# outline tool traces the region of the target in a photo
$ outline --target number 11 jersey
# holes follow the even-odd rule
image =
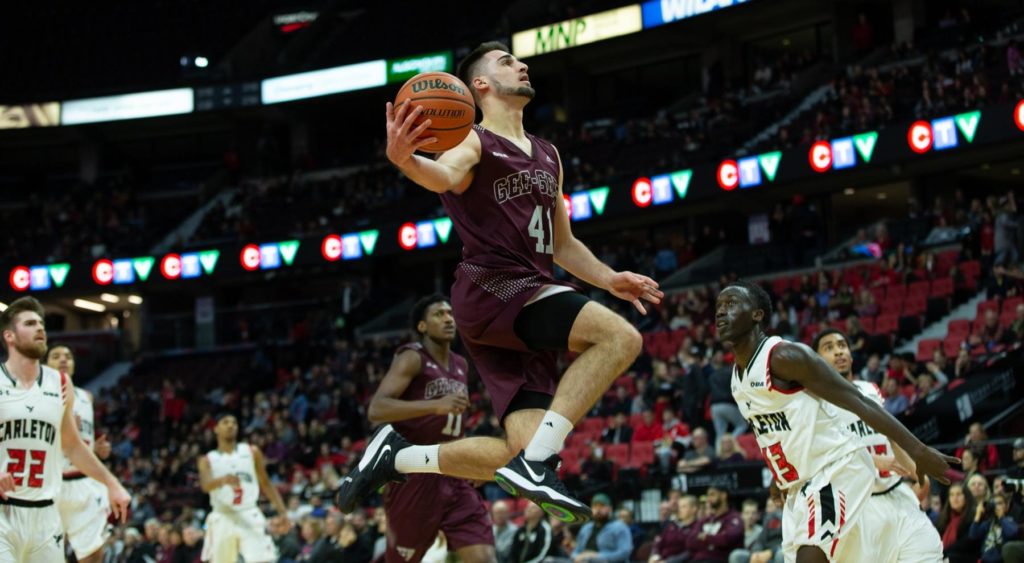
[[[769,362],[772,350],[783,339],[773,336],[765,339],[758,345],[742,378],[738,366],[734,366],[731,389],[740,411],[754,433],[762,454],[780,489],[787,490],[813,477],[830,464],[861,447],[859,441],[840,423],[837,407],[801,389],[783,390],[773,385]]]
[[[7,497],[27,501],[40,501],[53,500],[61,488],[64,459],[62,448],[61,427],[66,402],[65,391],[65,375],[45,365],[40,366],[38,378],[30,388],[19,388],[13,376],[0,364],[0,468],[0,472],[10,473],[14,481],[15,489],[7,493]]]
[[[434,400],[446,395],[459,394],[468,395],[467,379],[468,373],[468,362],[463,356],[449,351],[449,361],[447,366],[440,365],[419,342],[404,344],[396,350],[396,355],[410,349],[419,355],[421,364],[420,373],[412,380],[399,398],[408,401]],[[464,414],[449,415],[429,415],[392,423],[396,430],[411,443],[425,445],[435,444],[461,438],[464,434]]]

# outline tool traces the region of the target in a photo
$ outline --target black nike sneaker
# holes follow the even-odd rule
[[[398,451],[411,445],[389,424],[381,427],[373,434],[362,457],[348,475],[342,479],[335,498],[336,503],[342,513],[348,514],[355,510],[362,500],[387,483],[393,481],[405,481],[405,476],[395,469],[395,456]]]
[[[497,470],[494,479],[499,486],[511,495],[528,499],[542,508],[546,513],[563,522],[570,524],[580,524],[592,519],[592,510],[588,505],[571,497],[565,486],[558,478],[558,470],[561,460],[558,455],[553,455],[544,461],[527,461],[524,456],[525,451],[521,451],[508,465]]]

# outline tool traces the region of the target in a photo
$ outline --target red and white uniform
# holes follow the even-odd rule
[[[772,350],[783,339],[769,336],[756,349],[745,373],[734,367],[731,388],[740,410],[755,434],[762,454],[780,489],[788,491],[783,520],[783,549],[787,563],[795,561],[797,550],[804,545],[818,546],[832,561],[870,561],[874,552],[870,538],[863,534],[862,513],[873,487],[873,462],[868,454],[840,423],[836,407],[800,389],[785,391],[773,386],[769,363]]]
[[[61,488],[63,459],[61,429],[66,402],[65,389],[72,389],[64,374],[46,366],[40,366],[39,376],[31,387],[22,389],[4,365],[0,365],[0,472],[11,474],[16,488],[7,493],[8,501],[0,500],[0,561],[36,562],[45,563],[64,560],[64,538],[61,522],[54,500]]]
[[[237,488],[224,485],[210,492],[210,501],[213,509],[205,521],[207,531],[201,559],[215,563],[236,563],[240,553],[247,563],[273,562],[277,560],[277,550],[266,529],[266,519],[257,505],[260,492],[252,449],[247,443],[237,443],[234,452],[226,453],[215,449],[206,455],[213,479],[233,474],[238,477],[240,484]]]
[[[63,470],[63,484],[61,488],[57,505],[67,538],[79,560],[83,559],[95,552],[104,545],[109,534],[107,523],[110,512],[108,491],[100,482],[84,476],[70,461],[65,458]],[[72,410],[82,440],[91,449],[95,444],[94,425],[94,413],[91,395],[83,389],[74,388],[74,402]]]
[[[928,517],[921,509],[917,498],[910,486],[902,483],[901,477],[893,473],[876,471],[873,492],[865,508],[865,528],[879,546],[879,556],[872,560],[878,563],[921,563],[942,561],[943,547],[938,533]],[[893,454],[892,445],[886,436],[877,432],[853,413],[842,409],[838,409],[839,420],[851,432],[859,438],[859,442],[869,453],[888,456]],[[853,382],[860,392],[880,405],[885,403],[881,393],[873,383],[858,380]]]

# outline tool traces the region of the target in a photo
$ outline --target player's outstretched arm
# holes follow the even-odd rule
[[[264,456],[258,447],[250,445],[254,460],[255,469],[260,489],[263,494],[270,502],[279,517],[287,518],[287,509],[279,492],[274,486],[267,473],[266,469]]]
[[[115,477],[102,463],[92,450],[82,440],[75,422],[73,411],[74,398],[73,385],[69,382],[65,382],[64,396],[68,398],[66,403],[61,426],[61,436],[63,452],[69,461],[80,471],[87,476],[107,486],[111,508],[115,518],[122,522],[126,521],[131,498],[129,494]]]
[[[412,401],[399,399],[413,379],[418,376],[421,368],[421,356],[413,350],[405,350],[397,355],[374,395],[368,409],[368,418],[371,423],[377,424],[411,419],[429,415],[461,414],[468,406],[468,398],[463,395],[449,395],[433,400],[418,400]]]
[[[389,101],[386,106],[387,130],[387,145],[386,152],[388,159],[415,183],[433,192],[442,193],[450,191],[461,193],[472,183],[474,167],[480,162],[481,146],[478,135],[472,129],[464,141],[454,148],[443,153],[436,161],[416,155],[415,152],[435,141],[433,137],[420,139],[420,137],[432,121],[428,120],[415,127],[414,123],[422,111],[421,105],[409,110],[411,104],[406,103],[396,108]]]
[[[646,309],[641,301],[647,301],[656,304],[660,302],[664,294],[658,288],[658,283],[649,277],[626,271],[617,272],[602,262],[580,241],[573,235],[568,215],[565,208],[563,198],[559,195],[555,200],[553,250],[555,263],[578,278],[594,286],[608,291],[619,298],[631,302],[641,314],[646,314]],[[561,160],[559,155],[559,194],[562,193],[562,173]]]
[[[798,384],[823,399],[855,414],[877,431],[887,436],[895,444],[901,446],[916,464],[918,480],[922,482],[926,474],[945,484],[950,483],[944,475],[949,468],[949,463],[960,463],[957,458],[944,455],[924,444],[883,408],[860,392],[856,387],[840,375],[819,356],[806,345],[786,342],[781,342],[773,348],[769,360],[769,368],[773,378]]]

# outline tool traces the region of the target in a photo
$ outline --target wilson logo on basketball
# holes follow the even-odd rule
[[[416,82],[412,84],[412,89],[413,93],[417,93],[432,89],[450,90],[465,96],[465,90],[459,85],[447,83],[439,79],[428,79]]]

